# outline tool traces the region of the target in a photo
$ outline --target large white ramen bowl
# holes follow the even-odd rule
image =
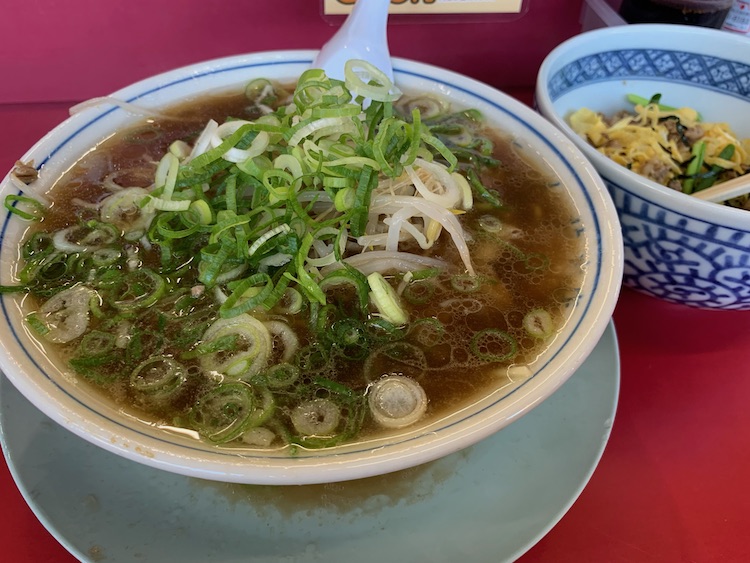
[[[572,112],[584,107],[610,115],[620,110],[633,108],[626,100],[626,94],[635,93],[647,98],[660,92],[664,104],[691,107],[699,111],[705,121],[727,122],[741,138],[750,138],[750,42],[747,38],[718,30],[678,25],[641,24],[600,29],[581,34],[556,47],[546,58],[539,70],[535,99],[539,111],[569,137],[592,162],[603,178],[615,202],[623,231],[625,250],[624,286],[667,301],[704,309],[750,310],[750,212],[704,201],[668,188],[628,170],[597,151],[571,129],[565,118]]]
[[[300,453],[291,458],[288,454],[240,454],[153,428],[126,415],[55,366],[29,337],[15,296],[3,295],[0,301],[0,366],[11,381],[33,404],[59,424],[96,445],[137,462],[181,474],[220,481],[261,484],[310,484],[354,479],[395,471],[427,462],[474,444],[524,415],[557,390],[589,355],[607,326],[616,302],[623,272],[620,229],[610,197],[594,169],[569,140],[530,108],[487,86],[460,75],[423,64],[395,59],[395,81],[406,90],[428,91],[450,98],[456,105],[479,108],[493,125],[517,138],[521,149],[544,165],[561,181],[549,189],[567,190],[580,218],[575,222],[585,247],[585,272],[578,301],[568,321],[545,354],[533,366],[533,376],[512,388],[503,389],[452,415],[419,430],[407,430],[395,436],[362,444]],[[239,88],[254,76],[290,81],[310,66],[315,51],[279,51],[238,56],[200,63],[150,78],[114,93],[117,98],[148,107],[160,107],[207,92]],[[40,165],[40,182],[49,182],[97,142],[135,119],[119,107],[104,105],[77,113],[44,137],[22,159]],[[12,284],[20,240],[27,225],[14,217],[2,216],[2,246],[0,252],[1,283]],[[0,197],[16,192],[5,178]]]

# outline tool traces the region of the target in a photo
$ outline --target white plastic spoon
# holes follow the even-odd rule
[[[690,194],[694,197],[707,201],[718,203],[750,193],[750,174],[746,174],[732,179],[703,190]]]
[[[390,0],[358,0],[342,26],[322,48],[313,63],[313,67],[323,69],[329,77],[344,80],[344,64],[351,59],[360,59],[368,62],[383,72],[393,81],[393,72],[386,32]]]

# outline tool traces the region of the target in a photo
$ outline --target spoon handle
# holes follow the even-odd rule
[[[350,59],[362,59],[369,62],[381,70],[393,81],[393,74],[388,45],[387,34],[388,10],[391,0],[358,0],[354,5],[352,11],[339,29],[329,41],[322,47],[315,61],[315,66],[324,69],[329,76],[343,80],[343,70],[345,62]]]
[[[372,37],[378,36],[382,37],[383,42],[385,42],[387,21],[388,21],[388,8],[392,0],[357,0],[354,5],[351,13],[341,28],[347,29],[351,33],[357,32]]]

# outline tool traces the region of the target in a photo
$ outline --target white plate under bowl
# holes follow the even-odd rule
[[[269,486],[225,484],[182,476],[138,464],[96,447],[61,428],[28,403],[5,378],[0,378],[0,439],[13,477],[37,517],[61,544],[82,561],[214,563],[384,563],[454,563],[458,561],[513,561],[533,546],[561,519],[589,481],[610,435],[619,391],[619,354],[612,322],[587,360],[553,397],[523,418],[475,446],[428,464],[387,476],[327,485],[299,486]]]

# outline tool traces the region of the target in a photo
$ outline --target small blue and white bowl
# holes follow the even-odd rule
[[[599,29],[581,34],[561,44],[546,57],[539,71],[535,99],[538,110],[569,137],[584,153],[602,176],[615,202],[622,227],[625,247],[624,285],[667,301],[705,309],[750,310],[750,212],[700,200],[660,185],[622,167],[597,151],[571,129],[565,119],[571,112],[584,107],[609,114],[630,107],[625,94],[636,93],[647,97],[660,93],[665,104],[691,107],[699,111],[705,121],[726,121],[741,138],[750,137],[750,39],[718,30],[677,25],[642,24]]]

